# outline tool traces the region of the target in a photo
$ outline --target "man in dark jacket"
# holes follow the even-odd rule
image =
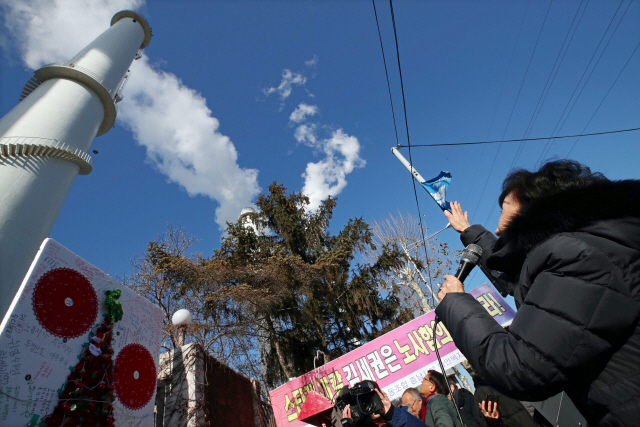
[[[497,232],[499,239],[480,226],[464,226],[466,216],[457,202],[446,216],[456,222],[463,244],[476,243],[483,247],[482,268],[499,291],[513,295],[518,311],[508,331],[498,325],[479,303],[470,295],[465,293],[462,284],[454,276],[445,276],[436,313],[450,331],[457,346],[487,383],[509,396],[521,400],[543,400],[564,390],[592,426],[638,425],[640,417],[640,181],[612,182],[574,161],[547,162],[538,172],[516,171],[505,180],[500,201],[503,210]]]
[[[476,406],[482,403],[486,399],[488,395],[495,395],[499,396],[498,406],[499,416],[499,422],[489,419],[484,419],[483,426],[489,426],[498,425],[502,427],[538,427],[538,425],[523,405],[518,400],[512,399],[504,395],[492,387],[487,385],[481,378],[476,375],[473,378],[474,382],[475,392],[472,397]]]
[[[456,403],[459,409],[459,412],[464,422],[465,427],[482,427],[484,424],[481,416],[479,412],[479,408],[475,401],[474,396],[471,392],[464,388],[462,388],[455,382],[450,379],[449,382],[451,389],[452,402]]]
[[[458,417],[456,409],[452,402],[447,397],[450,392],[447,387],[444,376],[439,372],[433,370],[429,370],[426,376],[422,381],[419,392],[424,398],[421,410],[419,416],[428,426],[435,427],[463,427]]]

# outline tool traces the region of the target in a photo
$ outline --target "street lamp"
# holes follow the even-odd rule
[[[187,327],[192,323],[192,315],[188,310],[184,309],[180,309],[173,314],[172,319],[172,325],[176,328],[177,332],[177,336],[178,346],[181,347],[184,345],[185,336]]]

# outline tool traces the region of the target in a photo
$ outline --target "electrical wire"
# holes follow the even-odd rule
[[[621,17],[616,26],[605,46],[601,52],[595,64],[592,68],[584,84],[578,93],[576,98],[567,115],[564,119],[562,123],[558,132],[560,132],[563,127],[581,95],[603,56],[608,47],[615,35],[626,14],[634,0],[631,0],[628,5]],[[550,146],[549,152],[551,148]]]
[[[501,139],[505,140],[504,139],[510,123],[518,101],[532,61],[548,16],[553,0],[551,0],[547,9],[544,19],[531,55],[524,75],[515,101],[512,108],[509,118]],[[490,168],[489,173],[482,189],[476,211],[479,206],[485,192],[500,151],[503,144],[499,144],[499,145]],[[475,216],[475,210],[474,213]]]
[[[522,138],[528,138],[539,115],[542,109],[564,59],[586,10],[588,6],[589,0],[583,10],[582,6],[585,0],[581,0],[558,53],[555,60],[544,87],[535,107],[524,134]],[[526,144],[523,140],[520,144],[509,169],[512,169],[518,160]],[[582,9],[582,13],[576,23],[579,14]],[[574,28],[574,22],[576,24]],[[572,34],[572,29],[574,30]]]
[[[524,75],[515,101],[502,137],[503,140],[505,137],[509,126],[523,87],[534,56],[544,28],[553,2],[553,0],[551,0],[548,7],[541,27],[538,35]]]
[[[396,47],[397,59],[400,81],[403,104],[407,141],[409,152],[409,158],[410,164],[413,164],[411,157],[411,148],[405,97],[403,83],[399,50],[396,26],[392,0],[389,0]],[[418,211],[420,226],[425,253],[427,257],[427,268],[429,285],[433,296],[433,288],[431,282],[431,275],[429,263],[428,252],[421,215],[418,197],[414,178],[411,176],[415,199]],[[446,373],[436,345],[436,354],[441,367],[443,376],[445,376],[445,380],[449,389],[448,381],[446,378]],[[464,422],[459,411],[458,405],[452,394],[452,400],[459,418],[464,427]],[[435,331],[437,324],[437,320],[434,324],[433,331],[434,339],[435,341]]]
[[[393,119],[397,147],[400,147],[398,135],[395,115],[391,92],[390,83],[384,50],[376,7],[375,4],[375,0],[372,0],[372,2],[379,38],[386,78]],[[421,218],[419,206],[418,204],[418,210],[421,233],[422,233],[423,243],[425,240],[424,231]],[[431,282],[430,269],[428,268],[428,279],[432,297],[433,295],[433,288]],[[394,23],[394,35],[396,39],[396,50],[398,46],[397,41],[397,36],[395,30],[395,23],[393,15],[393,10],[391,4],[392,16],[392,20]],[[412,177],[414,192],[417,203],[417,193],[414,182]],[[403,106],[405,109],[405,125],[406,123],[406,105],[404,105],[404,90],[403,92]],[[425,253],[428,262],[428,252],[426,250],[426,242],[425,244]],[[408,126],[407,128],[407,136],[408,142],[410,145],[408,134]],[[401,88],[402,86],[402,77],[400,72]],[[398,64],[400,70],[399,54],[398,56]],[[411,162],[411,154],[409,154],[410,160]],[[427,261],[427,268],[429,266]]]
[[[407,145],[409,152],[409,160],[410,164],[413,164],[411,153],[411,147],[407,113],[406,106],[406,101],[403,82],[399,49],[393,4],[393,0],[389,0],[391,16],[393,26],[394,36],[396,48],[397,60],[403,105],[407,141]],[[431,277],[429,258],[429,254],[425,239],[424,227],[415,183],[415,179],[411,175],[411,179],[417,208],[421,234],[425,251],[429,286],[433,294],[433,287]]]
[[[522,32],[523,25],[527,17],[531,0],[529,0],[521,21],[518,33],[510,59],[509,64],[507,68],[507,72],[503,81],[498,99],[491,121],[488,133],[487,134],[487,139],[490,137],[493,127],[495,119],[504,91],[506,84],[507,79],[511,71],[514,56],[517,49]],[[473,178],[470,182],[476,182],[476,178],[481,162],[477,162],[476,169]],[[478,201],[474,210],[472,214],[472,218],[477,210],[482,199],[478,197]],[[476,193],[474,190],[474,194]]]
[[[640,42],[634,50],[620,72],[610,87],[602,100],[594,112],[585,126],[583,132],[588,126],[604,102],[614,86],[635,54],[640,46]],[[571,153],[582,136],[587,136],[582,134],[574,143],[569,151],[565,157],[568,157]]]
[[[622,0],[611,19],[596,48],[579,80],[561,114],[551,134],[555,134],[559,133],[562,127],[560,124],[572,101],[586,74],[609,30],[614,21],[623,2]],[[542,161],[551,148],[552,140],[550,139],[543,149],[535,165],[536,168]],[[572,106],[567,116],[568,116],[573,108]]]
[[[534,56],[543,31],[552,5],[554,0],[551,0],[548,7],[533,50],[531,55],[524,75],[515,101],[502,137],[503,141],[504,140],[516,106],[518,101],[532,62]],[[499,144],[498,150],[486,181],[481,194],[481,200],[488,183],[499,152],[503,144]],[[495,208],[495,204],[493,204],[487,217],[485,221],[486,224],[493,213]]]
[[[639,128],[634,128],[611,131],[583,134],[559,136],[545,137],[521,139],[504,140],[484,141],[473,142],[453,143],[422,144],[414,144],[410,147],[428,147],[451,146],[477,145],[515,142],[530,141],[536,141],[552,139],[559,139],[581,137],[602,135],[636,131],[640,130],[640,126]],[[404,148],[409,146],[399,145],[398,148]],[[636,48],[636,51],[640,47],[640,43]],[[630,61],[631,57],[630,57],[626,64]],[[617,76],[619,77],[621,73]],[[609,90],[611,90],[612,85]]]
[[[383,45],[379,23],[375,4],[375,0],[372,0],[377,29],[379,37],[380,44],[384,66],[386,79],[387,83],[390,102],[393,120],[395,135],[397,145],[399,145],[399,142],[397,128],[395,115],[392,97],[387,66]]]

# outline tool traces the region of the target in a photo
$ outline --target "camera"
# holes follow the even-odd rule
[[[351,412],[351,419],[342,419],[342,426],[357,425],[365,425],[364,421],[369,418],[370,414],[383,409],[383,404],[377,392],[376,392],[374,383],[367,381],[355,384],[352,388],[342,388],[336,399],[336,406],[341,414],[346,406],[350,404]]]

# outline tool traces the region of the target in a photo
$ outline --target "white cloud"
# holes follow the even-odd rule
[[[317,66],[318,60],[318,56],[314,54],[313,58],[309,59],[310,60],[305,61],[305,66],[307,66],[309,68],[316,68]]]
[[[175,75],[153,69],[144,57],[131,66],[131,77],[124,95],[128,97],[120,105],[121,119],[132,131],[137,141],[146,148],[149,161],[172,182],[179,184],[192,196],[205,195],[219,203],[216,213],[216,220],[222,229],[226,221],[235,222],[242,208],[251,205],[252,200],[260,191],[257,181],[258,170],[244,169],[237,164],[238,154],[230,139],[219,132],[219,121],[212,116],[205,99],[194,90],[183,85]]]
[[[321,161],[308,163],[302,176],[305,180],[302,192],[310,198],[310,210],[316,210],[320,205],[321,201],[330,196],[336,196],[343,191],[347,184],[346,176],[356,168],[361,168],[365,166],[365,160],[360,157],[360,143],[356,137],[348,135],[341,129],[333,130],[329,138],[323,139],[317,135],[321,131],[325,131],[329,127],[307,121],[309,117],[319,114],[319,108],[315,105],[300,103],[289,116],[289,126],[297,125],[294,132],[294,136],[297,141],[313,148],[315,154],[321,153],[324,157]],[[268,96],[274,93],[280,94],[282,107],[287,97],[291,94],[294,85],[304,85],[307,77],[298,73],[293,73],[288,69],[284,69],[282,73],[282,80],[278,87],[264,88],[263,92]],[[315,54],[312,59],[305,61],[305,65],[310,68],[315,68],[319,59]]]
[[[219,123],[208,108],[205,99],[194,90],[185,86],[175,75],[154,69],[144,57],[131,65],[131,77],[124,94],[126,99],[119,104],[118,121],[131,129],[136,140],[147,149],[148,161],[171,181],[180,185],[191,195],[205,195],[218,202],[216,221],[222,229],[227,221],[235,221],[241,209],[249,205],[260,190],[257,183],[258,170],[241,168],[237,163],[238,154],[230,139],[219,132]],[[100,2],[88,1],[81,5],[75,0],[16,0],[2,5],[5,24],[12,39],[3,41],[17,46],[24,62],[29,68],[37,68],[45,63],[68,60],[107,28],[114,13],[123,9],[135,9],[144,3],[139,0],[107,0]]]
[[[294,133],[294,136],[298,142],[307,144],[312,146],[316,144],[317,140],[316,131],[317,125],[313,123],[303,124],[297,127]]]
[[[111,16],[123,9],[136,9],[144,4],[144,0],[112,0],[79,2],[75,0],[11,0],[0,2],[3,16],[3,23],[7,30],[2,39],[3,46],[8,50],[17,47],[26,66],[35,70],[44,64],[68,60],[109,27]]]
[[[356,137],[345,134],[341,128],[332,132],[331,137],[318,143],[325,155],[325,159],[315,163],[308,163],[304,174],[305,182],[302,192],[310,198],[310,209],[314,210],[318,208],[322,200],[326,199],[329,195],[334,196],[338,195],[347,185],[346,176],[356,168],[361,168],[365,166],[365,160],[360,157],[360,143]]]
[[[283,102],[291,95],[294,85],[297,86],[304,85],[308,79],[305,76],[299,73],[295,73],[288,69],[284,69],[282,73],[282,79],[280,83],[277,87],[264,88],[263,93],[268,96],[276,92],[280,97],[281,101]]]
[[[312,116],[318,114],[318,107],[314,105],[309,105],[302,102],[291,114],[289,119],[291,123],[300,123],[306,120],[307,116]]]

